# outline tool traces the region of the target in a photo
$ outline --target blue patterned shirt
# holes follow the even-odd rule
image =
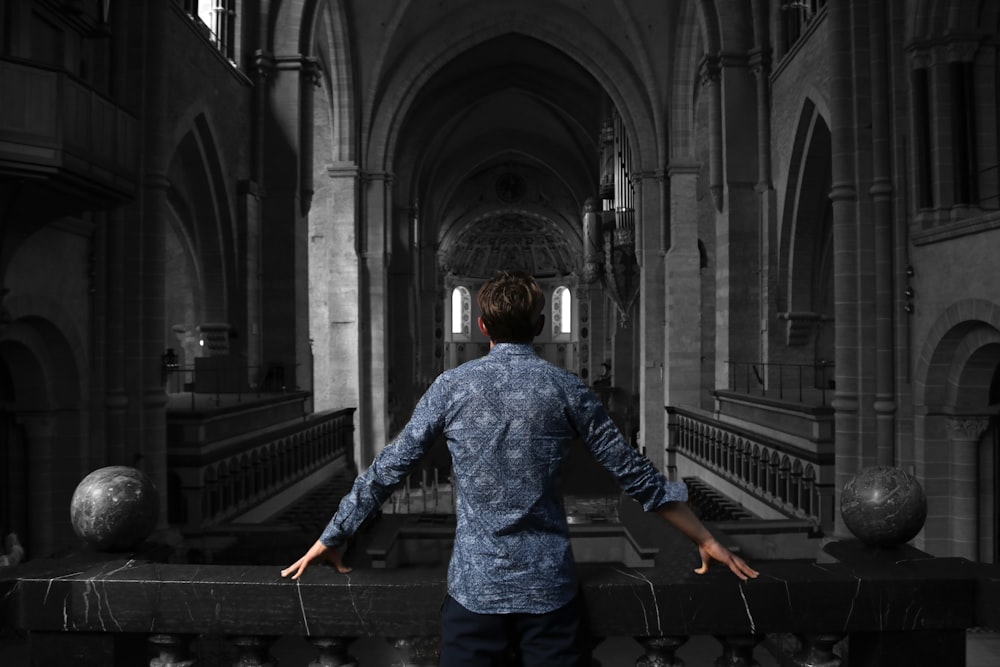
[[[577,586],[567,521],[560,488],[561,471],[566,447],[575,437],[583,440],[595,457],[646,510],[653,510],[668,502],[688,499],[684,483],[668,481],[648,460],[630,447],[608,416],[599,398],[576,376],[538,357],[530,344],[499,343],[487,355],[441,374],[420,400],[405,428],[357,479],[319,539],[327,546],[338,546],[355,533],[371,512],[383,504],[441,434],[445,436],[452,458],[457,518],[456,537],[449,567],[448,588],[450,595],[467,609],[479,613],[544,613],[566,605],[575,595]]]

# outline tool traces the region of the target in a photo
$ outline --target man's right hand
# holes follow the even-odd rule
[[[725,564],[736,576],[745,581],[750,578],[756,578],[759,573],[748,565],[743,559],[735,555],[715,539],[711,538],[704,543],[699,545],[699,551],[702,563],[701,567],[694,571],[699,574],[703,574],[707,572],[713,560]]]

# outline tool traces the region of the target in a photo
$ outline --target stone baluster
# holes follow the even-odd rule
[[[188,653],[188,640],[184,636],[164,634],[156,634],[149,637],[148,641],[158,654],[150,660],[149,667],[193,667],[195,661],[187,657]]]
[[[844,636],[843,634],[831,633],[824,633],[797,636],[801,645],[799,650],[791,657],[792,664],[798,667],[840,667],[842,663],[840,657],[833,652],[833,648]]]
[[[390,639],[390,644],[402,653],[402,662],[393,667],[436,667],[439,663],[439,637],[406,637]]]
[[[237,649],[237,657],[233,664],[234,667],[277,667],[277,663],[268,652],[273,639],[257,636],[236,636],[228,639]]]
[[[686,663],[675,655],[677,650],[689,639],[685,636],[668,636],[666,637],[637,637],[636,641],[644,648],[644,654],[636,660],[636,667],[683,667]]]
[[[357,659],[348,652],[348,645],[353,642],[355,638],[329,637],[309,637],[308,640],[317,648],[319,655],[316,659],[308,663],[308,667],[360,667]]]
[[[723,646],[723,654],[715,662],[715,667],[760,667],[760,663],[755,660],[753,656],[754,647],[761,641],[762,637],[751,635],[725,635],[715,637]]]

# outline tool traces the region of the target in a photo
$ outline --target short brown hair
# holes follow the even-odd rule
[[[529,275],[522,273],[513,273],[504,271],[499,273],[485,283],[480,289],[477,295],[477,302],[491,339],[495,342],[527,343],[532,341],[537,332],[538,320],[544,306],[545,298],[537,282]]]

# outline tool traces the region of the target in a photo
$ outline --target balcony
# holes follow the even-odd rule
[[[316,565],[299,583],[281,578],[279,572],[315,539],[316,530],[269,524],[254,525],[253,538],[227,550],[226,559],[198,559],[156,535],[131,552],[107,554],[81,549],[0,570],[0,627],[23,638],[15,664],[92,666],[148,664],[152,667],[207,665],[260,666],[436,666],[439,608],[445,592],[451,504],[448,487],[434,472],[415,476],[351,542],[345,560],[356,569],[346,576]],[[954,558],[935,558],[911,547],[873,548],[855,540],[821,541],[808,521],[793,535],[787,522],[733,518],[708,525],[729,547],[742,553],[762,573],[758,579],[743,583],[718,566],[704,576],[694,575],[698,553],[688,541],[632,501],[606,500],[604,485],[571,450],[566,465],[591,493],[602,488],[600,498],[567,495],[567,516],[579,539],[574,543],[588,627],[597,655],[606,666],[705,664],[724,666],[966,665],[967,628],[1000,628],[1000,567]],[[611,534],[632,536],[645,557],[630,562],[618,545],[605,544]],[[313,512],[329,516],[334,500],[306,500]],[[437,546],[415,550],[399,544],[414,537]],[[736,457],[719,448],[707,457],[720,463]],[[332,432],[347,433],[347,425],[334,422]],[[776,524],[784,535],[769,534]],[[346,422],[350,410],[335,418]]]
[[[98,204],[111,204],[133,198],[137,189],[137,121],[132,115],[82,82],[63,71],[16,59],[0,58],[0,90],[5,91],[5,102],[0,107],[0,176],[19,179]]]

